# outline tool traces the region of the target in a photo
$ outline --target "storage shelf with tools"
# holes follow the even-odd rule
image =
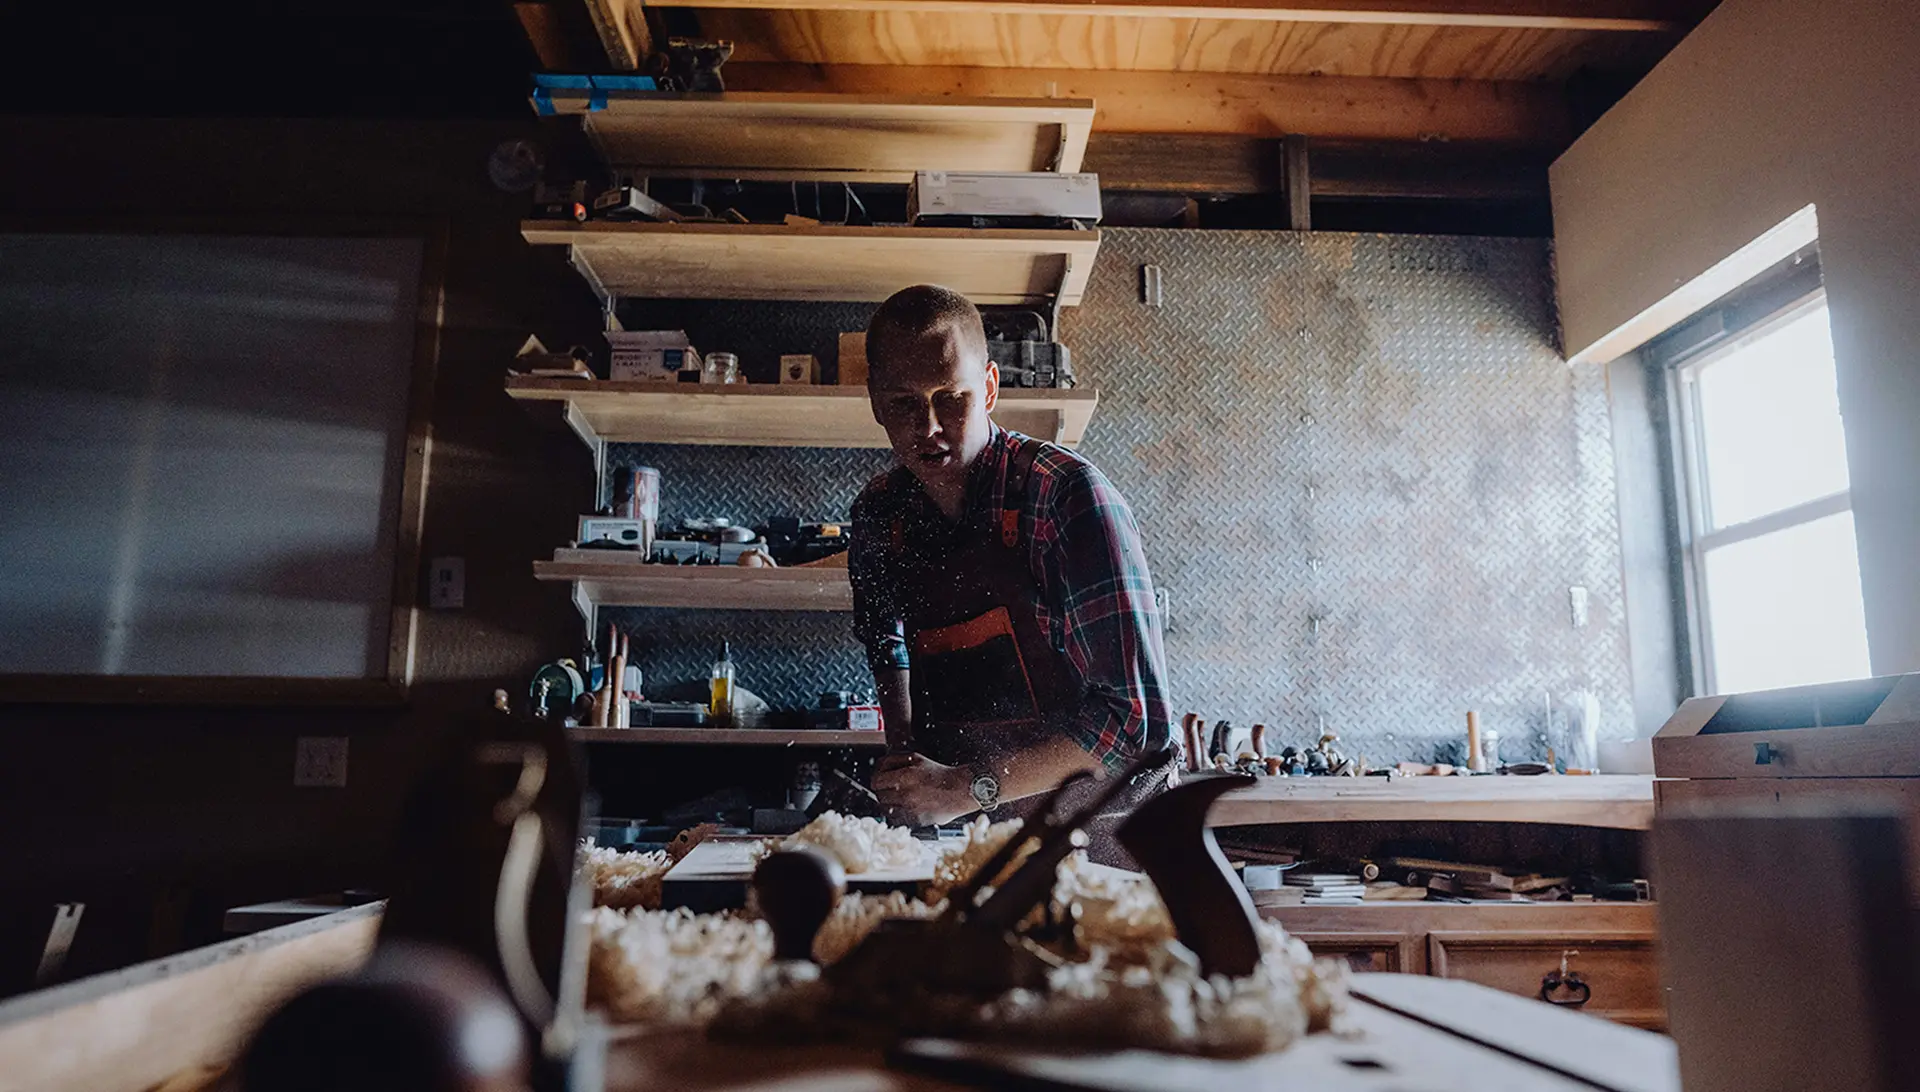
[[[810,225],[533,221],[522,223],[522,235],[529,244],[569,246],[572,264],[602,298],[652,298],[837,302],[879,302],[903,287],[930,281],[940,283],[983,305],[1078,305],[1085,291],[1101,241],[1098,230],[1046,229],[984,229]]]
[[[886,434],[873,419],[864,387],[764,385],[686,386],[644,381],[610,381],[509,377],[506,392],[524,403],[546,402],[559,405],[565,420],[592,449],[609,442],[790,447],[885,448]],[[1099,399],[1097,391],[1002,388],[994,418],[1005,427],[1070,446],[1081,441]]]
[[[851,611],[853,599],[846,569],[829,567],[761,568],[734,566],[682,566],[644,563],[637,560],[584,561],[571,559],[586,551],[564,550],[556,560],[534,562],[536,580],[573,583],[575,602],[591,621],[598,608],[610,606],[701,609],[809,611]]]
[[[585,131],[610,167],[642,176],[791,181],[906,183],[917,170],[1078,172],[1095,116],[1092,100],[726,92],[710,94],[555,88],[536,97],[537,111],[580,117]]]
[[[568,729],[569,737],[579,742],[596,743],[701,746],[792,747],[845,747],[859,749],[882,749],[886,746],[884,732],[845,729],[703,728],[633,728],[623,729],[576,727]]]
[[[1438,821],[1546,823],[1630,830],[1649,830],[1654,812],[1652,777],[1639,775],[1539,776],[1466,776],[1389,778],[1373,777],[1261,777],[1254,786],[1222,796],[1208,817],[1209,826],[1355,821]]]

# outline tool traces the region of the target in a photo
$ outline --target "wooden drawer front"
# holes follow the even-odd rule
[[[1586,988],[1584,1003],[1567,1005],[1575,1010],[1641,1027],[1665,1028],[1666,1016],[1651,933],[1544,934],[1436,931],[1428,934],[1428,960],[1431,975],[1462,979],[1538,1000],[1549,975],[1560,971],[1564,954],[1566,967]],[[1571,1002],[1584,992],[1577,988],[1556,990],[1555,998]]]
[[[1416,937],[1407,934],[1390,932],[1350,932],[1344,931],[1296,932],[1290,934],[1305,943],[1316,957],[1344,960],[1354,971],[1418,973]]]

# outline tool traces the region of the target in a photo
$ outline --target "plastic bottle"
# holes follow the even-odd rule
[[[722,657],[712,665],[710,680],[710,717],[720,723],[731,724],[734,718],[735,706],[734,692],[735,666],[731,658],[730,642],[723,642]]]

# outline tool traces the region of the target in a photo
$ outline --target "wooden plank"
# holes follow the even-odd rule
[[[1261,778],[1253,786],[1224,796],[1209,814],[1209,826],[1220,827],[1257,824],[1353,821],[1464,821],[1550,823],[1634,830],[1649,829],[1653,815],[1652,778],[1636,775],[1598,775],[1594,776],[1355,778]]]
[[[642,0],[582,0],[604,50],[610,67],[617,71],[629,72],[640,69],[654,51],[653,40],[645,19]]]
[[[266,678],[247,676],[93,676],[35,674],[0,675],[0,701],[30,703],[201,705],[313,705],[334,708],[399,708],[407,702],[407,689],[396,681],[368,679]]]
[[[1287,202],[1289,230],[1311,231],[1311,198],[1312,194],[1308,142],[1308,138],[1299,134],[1291,134],[1283,138],[1282,151],[1284,182],[1284,194]]]
[[[384,904],[372,904],[0,1002],[0,1090],[49,1092],[141,1092],[184,1070],[220,1065],[234,1059],[257,1024],[275,1005],[308,984],[355,969],[372,949]]]
[[[995,68],[893,64],[729,63],[729,86],[743,90],[884,95],[1054,96],[1095,101],[1094,132],[1205,134],[1278,138],[1287,133],[1360,140],[1475,141],[1560,149],[1573,137],[1566,102],[1557,88],[1538,83],[1254,75],[1198,71],[1092,71],[1061,68],[1057,59],[1049,65]]]
[[[696,609],[851,611],[853,598],[846,570],[829,568],[750,568],[735,566],[690,566],[534,561],[536,580],[577,583],[582,594],[597,607],[620,606]]]
[[[1233,20],[1421,26],[1671,33],[1685,30],[1690,22],[1674,17],[1675,5],[1649,0],[1613,0],[1607,4],[1583,0],[1297,0],[1279,6],[1264,0],[958,0],[650,0],[655,8],[788,10],[979,15],[1021,15]]]
[[[1441,979],[1418,976],[1359,975],[1351,981],[1354,996],[1431,1026],[1445,1028],[1474,1042],[1617,1092],[1681,1092],[1675,1042],[1667,1037],[1615,1024],[1601,1023],[1492,990],[1463,990]]]
[[[604,442],[642,442],[705,445],[887,448],[886,434],[874,420],[864,387],[808,386],[762,384],[716,388],[688,387],[642,381],[586,381],[513,377],[507,381],[507,392],[517,400],[565,402],[569,421]],[[1033,435],[1071,446],[1082,441],[1100,397],[1096,391],[1003,388],[993,416],[1004,427]]]
[[[1349,962],[1351,969],[1394,973],[1423,974],[1424,970],[1416,938],[1404,933],[1392,931],[1311,930],[1289,929],[1289,934],[1307,945],[1316,956],[1342,958]],[[1356,955],[1366,958],[1366,967],[1357,966]]]
[[[1209,1058],[1141,1050],[1082,1052],[1027,1046],[935,1040],[909,1040],[895,1049],[894,1057],[928,1073],[966,1081],[978,1087],[1113,1092],[1216,1092],[1223,1089],[1260,1089],[1269,1092],[1394,1092],[1415,1087],[1427,1092],[1558,1092],[1576,1089],[1593,1092],[1593,1084],[1557,1074],[1532,1061],[1485,1049],[1465,1039],[1451,1026],[1434,1027],[1362,1001],[1349,1007],[1352,1035],[1309,1035],[1279,1052],[1241,1059]],[[1557,1052],[1568,1038],[1587,1032],[1588,1021],[1577,1020],[1539,1043],[1541,1053]],[[1479,988],[1463,983],[1440,983],[1452,997],[1479,994]],[[1393,975],[1357,975],[1358,980],[1402,977]]]
[[[1585,66],[1632,70],[1654,65],[1677,36],[1534,29],[1369,25],[1152,17],[1111,18],[1085,14],[980,14],[726,9],[699,12],[707,32],[732,35],[738,47],[728,70],[729,87],[738,86],[732,65],[770,63],[924,66],[1124,72],[1233,73],[1247,75],[1495,81],[1563,81]]]
[[[858,749],[885,749],[884,732],[835,729],[794,729],[652,728],[612,729],[577,727],[568,729],[568,736],[578,742],[628,744],[697,746],[787,747],[792,746],[821,747],[844,747]]]
[[[1036,303],[1049,300],[1064,280],[1063,305],[1079,304],[1100,246],[1098,230],[978,230],[933,228],[526,221],[522,236],[534,245],[571,245],[573,256],[607,292],[620,297],[858,302],[880,302],[902,287],[936,280],[981,304]]]
[[[654,176],[829,181],[908,182],[916,170],[1027,171],[1079,171],[1095,108],[1092,101],[1042,98],[903,96],[735,92],[712,94],[610,93],[602,109],[593,109],[584,93],[553,92],[550,102],[555,113],[578,115],[612,167]]]

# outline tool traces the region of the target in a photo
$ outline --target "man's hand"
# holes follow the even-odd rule
[[[971,790],[972,775],[967,768],[943,765],[920,754],[888,755],[879,764],[871,786],[886,810],[889,822],[913,827],[941,824],[979,809]]]

